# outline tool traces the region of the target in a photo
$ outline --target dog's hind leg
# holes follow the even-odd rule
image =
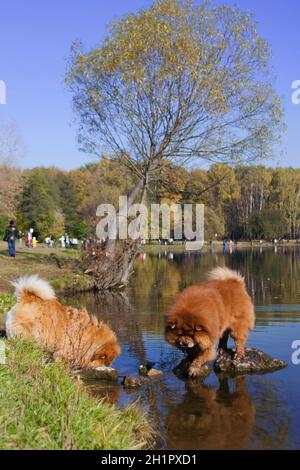
[[[218,350],[222,349],[222,350],[226,352],[227,350],[227,345],[230,332],[228,329],[223,333],[223,334],[219,341]]]
[[[245,355],[245,351],[246,343],[249,332],[248,330],[246,331],[240,332],[235,334],[233,331],[231,335],[234,339],[236,347],[235,358],[235,359],[239,360],[243,359]]]

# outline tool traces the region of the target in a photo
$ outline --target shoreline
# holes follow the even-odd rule
[[[275,244],[271,242],[263,242],[261,245],[259,241],[255,241],[252,245],[249,241],[241,241],[233,245],[233,252],[238,251],[256,249],[268,249],[277,247],[278,248],[293,248],[300,247],[300,243],[295,242],[297,241],[292,241],[288,243],[279,243]],[[140,245],[138,251],[141,253],[151,253],[168,251],[171,252],[182,252],[189,251],[185,249],[185,245],[180,242],[175,242],[170,245],[160,245],[156,243],[151,243],[144,245]],[[202,253],[217,252],[223,252],[223,242],[213,242],[212,248],[207,241],[205,243],[202,249],[197,251]],[[231,251],[227,244],[227,252]]]
[[[12,282],[17,278],[26,275],[37,274],[49,281],[59,296],[70,295],[76,293],[89,292],[93,290],[93,279],[80,270],[79,262],[81,253],[80,250],[76,251],[57,248],[49,249],[44,247],[16,249],[16,258],[9,258],[7,251],[7,244],[4,242],[0,242],[0,294],[13,294],[13,289]],[[171,245],[159,245],[155,243],[138,246],[137,255],[145,254],[154,255],[167,252],[180,253],[193,253],[193,251],[186,251],[185,245],[180,242],[175,242]],[[288,243],[279,243],[275,245],[269,242],[264,242],[261,244],[257,241],[253,243],[242,241],[232,247],[233,252],[247,250],[254,250],[290,248],[294,249],[300,246],[295,240]],[[212,248],[207,242],[198,253],[223,253],[223,242],[213,242]],[[227,245],[227,253],[230,253],[230,249]]]
[[[53,362],[45,352],[31,341],[18,339],[19,340],[4,340],[6,355],[6,364],[0,365],[0,376],[2,387],[0,402],[2,417],[0,424],[0,449],[5,450],[13,449],[88,450],[103,450],[107,449],[124,450],[150,448],[153,437],[153,432],[147,414],[136,404],[132,404],[120,409],[106,401],[97,399],[91,395],[85,385],[74,377],[62,362]]]
[[[86,450],[102,450],[112,448],[116,450],[142,449],[151,446],[154,436],[149,417],[139,405],[132,404],[120,409],[104,400],[100,400],[90,394],[88,388],[60,361],[53,361],[50,355],[32,341],[21,339],[9,340],[3,336],[1,340],[5,349],[5,363],[0,365],[0,377],[3,389],[0,398],[0,406],[3,411],[3,415],[0,424],[0,449],[7,450],[12,448],[19,449],[48,449],[65,450],[69,449]],[[7,312],[16,302],[13,295],[0,295],[0,328],[4,328],[4,323]],[[22,395],[22,407],[19,399]]]

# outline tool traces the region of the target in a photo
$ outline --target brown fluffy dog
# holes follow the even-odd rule
[[[102,366],[108,366],[121,352],[114,332],[104,323],[99,323],[95,317],[90,318],[86,309],[79,310],[71,307],[64,307],[59,303],[51,286],[45,281],[35,276],[30,276],[18,280],[15,284],[17,302],[7,315],[6,326],[6,331],[8,338],[20,337],[33,339],[39,344],[52,352],[55,358],[60,358],[72,368],[96,368]]]
[[[197,376],[202,365],[215,357],[215,348],[219,340],[219,347],[226,349],[229,334],[235,340],[236,346],[236,358],[243,358],[245,351],[245,346],[249,332],[253,328],[255,321],[254,307],[250,297],[247,292],[244,280],[239,273],[226,268],[219,267],[210,272],[208,282],[200,286],[191,286],[178,295],[173,306],[169,310],[166,317],[166,338],[169,343],[187,353],[192,360],[189,370],[189,376]]]

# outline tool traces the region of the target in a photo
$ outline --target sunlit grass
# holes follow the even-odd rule
[[[14,296],[12,295],[7,294],[3,294],[1,295],[0,296],[0,315],[6,315],[6,314],[15,302]]]
[[[129,449],[145,447],[150,441],[151,431],[143,412],[138,406],[132,405],[123,410],[119,410],[112,406],[89,395],[83,385],[76,381],[62,363],[53,363],[45,352],[30,342],[22,340],[5,341],[6,357],[6,365],[0,365],[0,449]],[[0,295],[0,315],[4,318],[7,312],[15,302],[14,295]]]
[[[65,368],[63,364],[49,361],[46,354],[30,342],[19,340],[5,341],[7,357],[6,365],[0,365],[0,407],[1,411],[0,422],[0,449],[126,449],[141,448],[147,445],[151,434],[149,426],[141,409],[134,404],[122,410],[89,396],[84,386],[75,380]]]

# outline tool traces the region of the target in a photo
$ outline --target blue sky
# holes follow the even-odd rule
[[[25,155],[20,163],[22,167],[45,166],[53,165],[66,169],[78,167],[94,158],[78,151],[76,137],[76,127],[72,122],[74,117],[72,112],[71,95],[64,83],[64,76],[71,43],[75,39],[80,39],[87,48],[98,45],[105,35],[106,27],[110,20],[129,12],[134,12],[151,4],[149,0],[0,0],[0,79],[5,81],[7,89],[7,105],[0,105],[0,124],[11,120],[15,121],[26,147]],[[272,62],[277,78],[274,85],[284,102],[287,130],[282,148],[283,156],[280,151],[272,164],[290,165],[300,167],[299,131],[300,123],[300,106],[293,105],[291,101],[291,83],[295,80],[300,80],[300,0],[214,0],[214,3],[234,5],[254,13],[258,22],[260,34],[270,42],[273,53]]]

